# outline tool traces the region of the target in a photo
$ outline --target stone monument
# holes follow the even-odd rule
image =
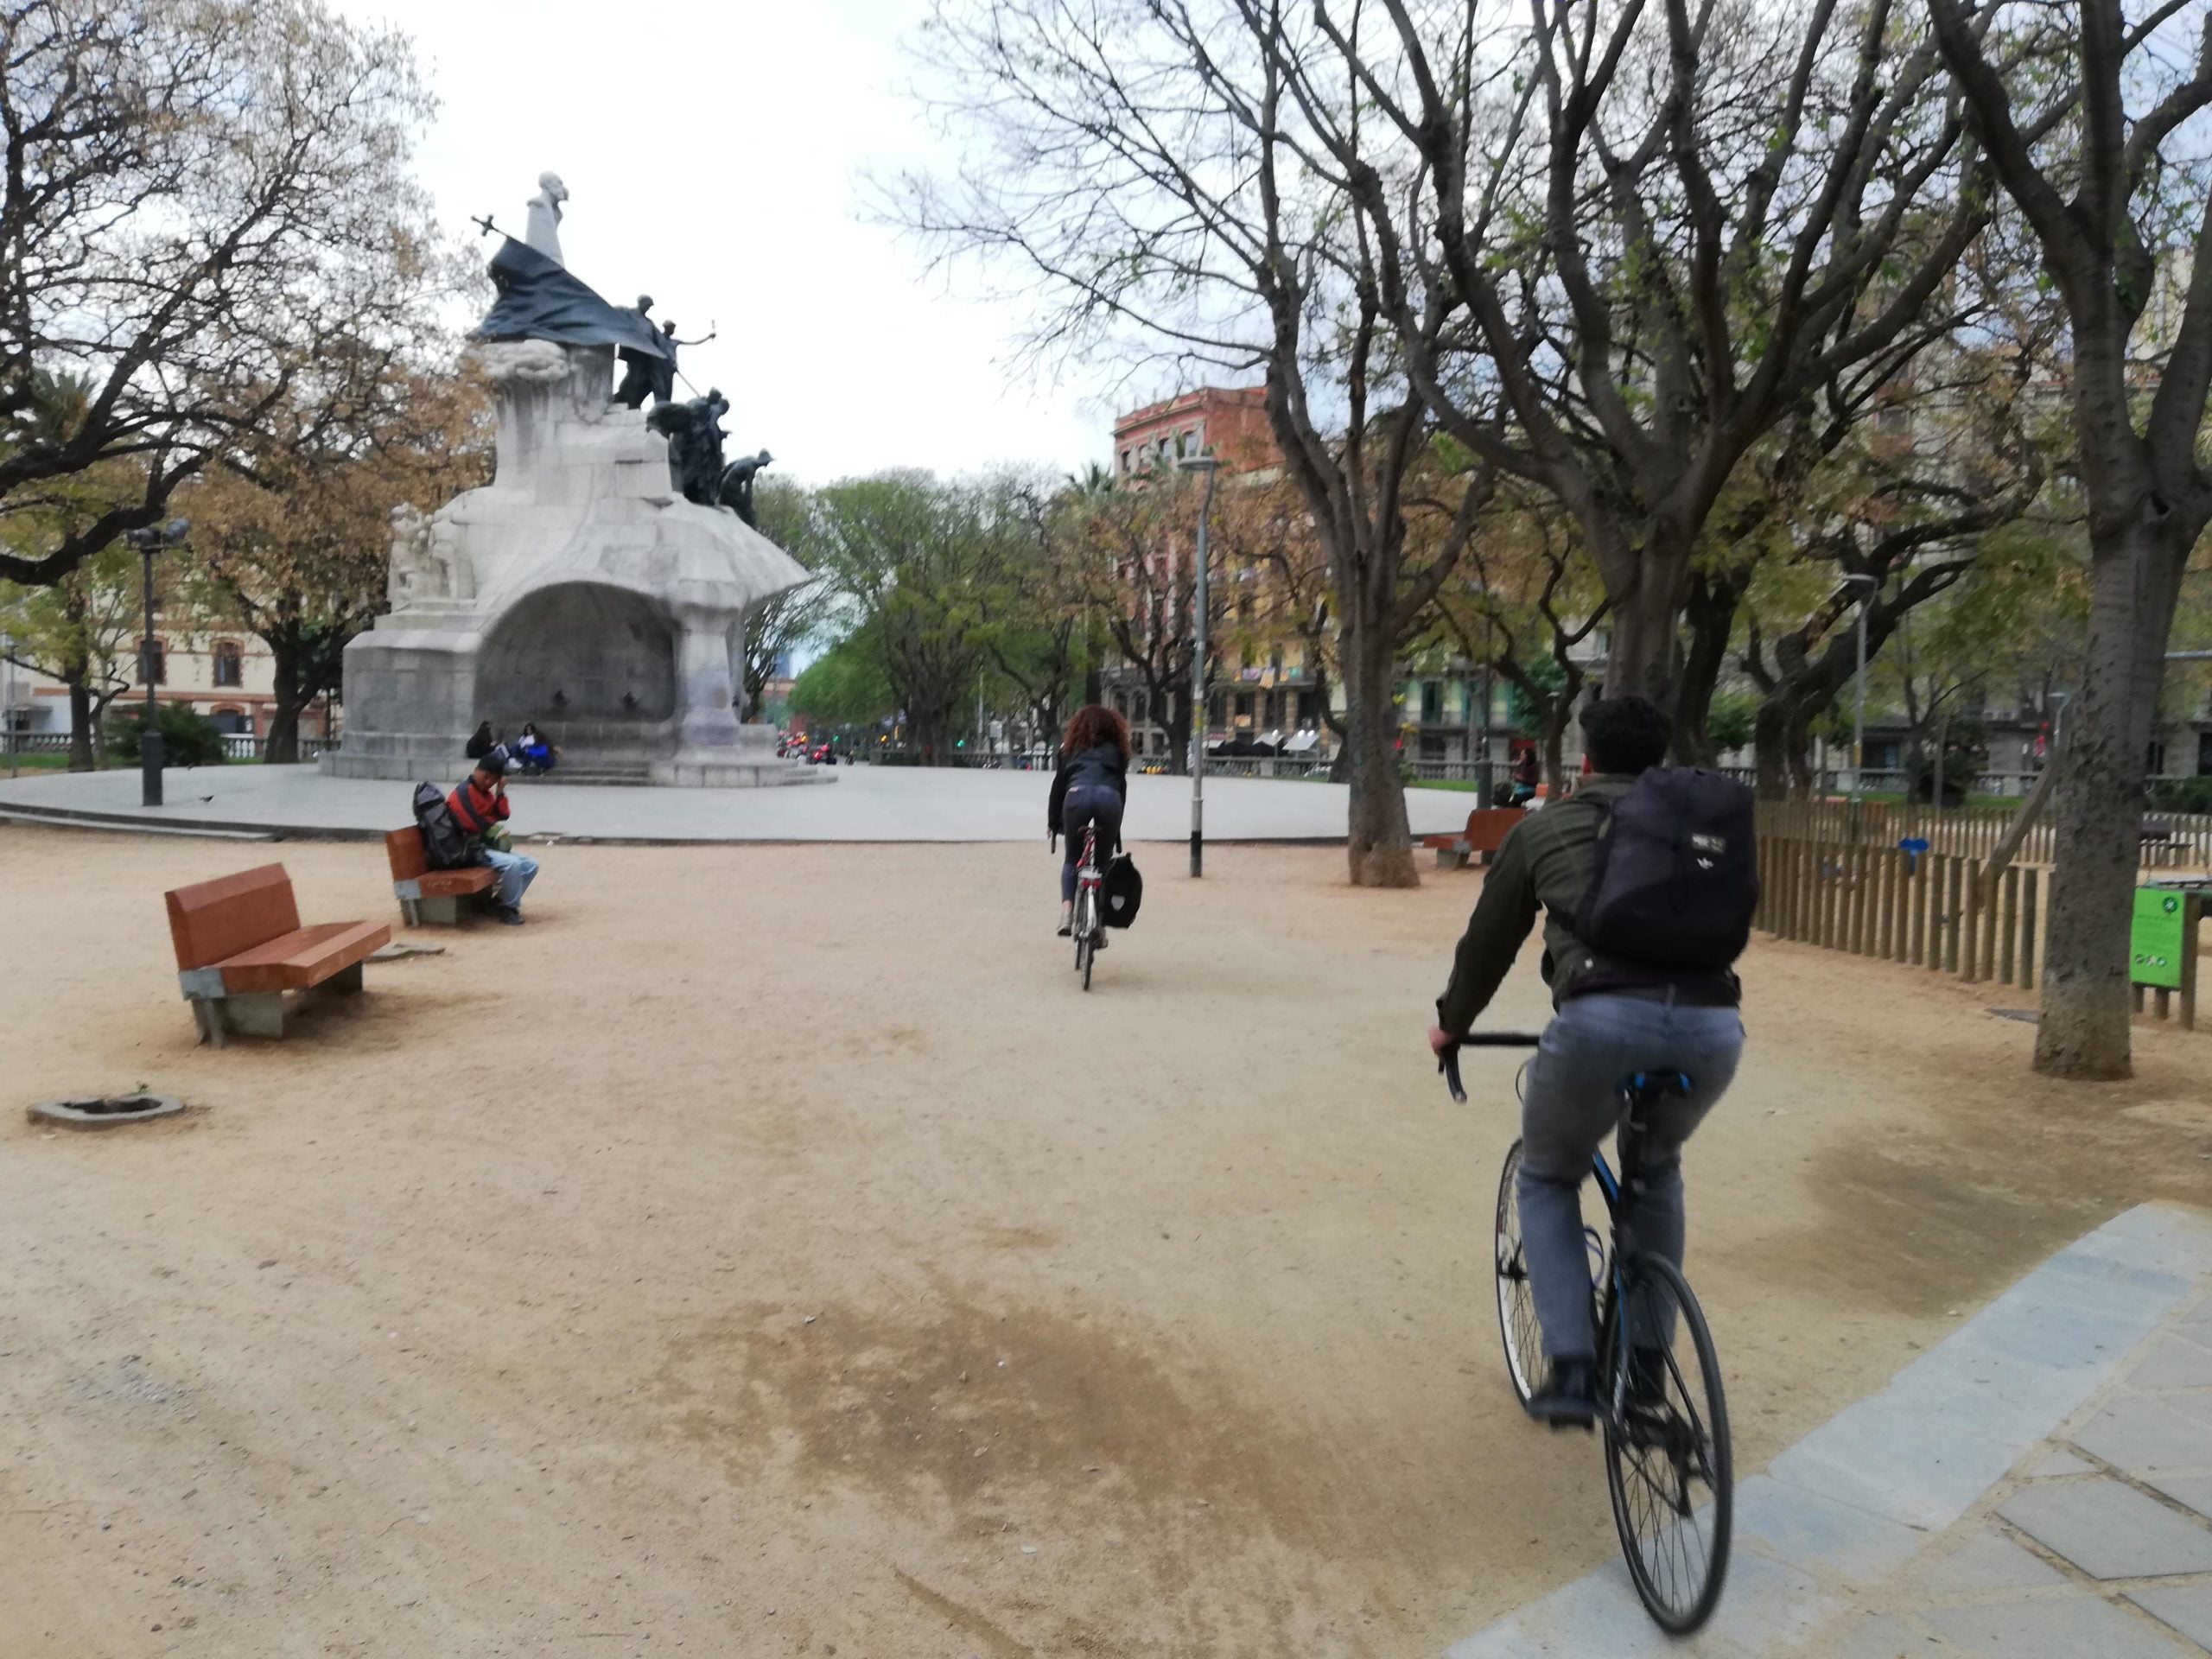
[[[809,573],[728,506],[687,499],[671,469],[669,442],[640,411],[612,401],[616,351],[654,354],[662,338],[638,310],[613,308],[564,270],[553,249],[505,240],[491,267],[499,296],[472,347],[496,391],[499,414],[495,480],[426,515],[409,505],[393,512],[388,613],[346,648],[344,741],[321,761],[326,772],[359,778],[448,780],[463,765],[466,740],[481,720],[508,734],[529,721],[564,752],[561,776],[610,782],[715,786],[827,780],[835,774],[776,757],[771,728],[741,723],[746,620],[761,604],[806,580]],[[567,192],[548,174],[531,223],[549,237]]]

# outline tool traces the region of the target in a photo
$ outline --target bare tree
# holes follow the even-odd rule
[[[920,47],[938,80],[936,111],[963,136],[968,161],[953,178],[907,177],[890,192],[885,211],[946,257],[978,254],[1048,300],[1038,346],[1170,365],[1177,374],[1263,375],[1270,423],[1289,477],[1306,500],[1332,574],[1349,777],[1348,863],[1355,885],[1417,884],[1396,751],[1395,683],[1402,645],[1462,552],[1473,513],[1421,563],[1408,558],[1404,481],[1432,438],[1433,418],[1401,369],[1370,240],[1349,207],[1350,165],[1368,162],[1360,90],[1342,78],[1328,89],[1300,78],[1281,0],[1114,1],[1076,6],[1059,0],[939,0]]]
[[[2212,513],[2212,480],[2198,454],[2212,382],[2212,192],[2202,161],[2202,116],[2212,101],[2212,11],[2167,0],[2131,19],[2120,0],[2088,0],[2069,8],[1929,0],[1929,15],[1972,124],[2002,185],[2033,230],[2070,322],[2070,388],[2088,524],[2094,593],[2085,670],[2059,763],[2066,768],[2056,810],[2057,850],[2035,1067],[2073,1078],[2116,1078],[2130,1073],[2128,931],[2143,779],[2182,573]],[[2060,41],[2059,73],[2027,81],[2004,73],[2014,41]],[[2179,20],[2193,13],[2201,37],[2177,41]]]
[[[1357,0],[1317,0],[1318,23],[1333,51],[1303,53],[1291,77],[1300,94],[1351,76],[1411,156],[1394,168],[1339,151],[1372,246],[1381,295],[1414,382],[1448,431],[1477,456],[1548,492],[1573,518],[1613,605],[1606,690],[1649,694],[1674,709],[1683,742],[1694,743],[1727,640],[1731,593],[1700,582],[1700,564],[1745,460],[1819,390],[1844,378],[1878,386],[1977,310],[1980,296],[1959,262],[1990,213],[1986,170],[1944,85],[1932,43],[1886,0],[1853,9],[1826,0],[1792,9],[1733,0],[1535,0],[1521,38],[1485,39],[1474,6],[1416,7],[1386,0],[1373,27]],[[1694,598],[1714,605],[1698,651],[1688,656],[1677,629]]]
[[[348,25],[311,0],[33,0],[0,9],[5,195],[0,208],[0,522],[47,514],[61,482],[103,462],[126,461],[137,468],[135,495],[35,540],[10,537],[0,550],[0,576],[28,584],[54,582],[127,531],[162,518],[171,491],[277,407],[333,333],[333,295],[346,295],[359,268],[420,241],[428,201],[407,173],[413,132],[432,107],[402,35]],[[84,377],[89,387],[81,418],[57,431],[34,421],[39,377],[59,370]],[[341,302],[337,329],[353,321]]]

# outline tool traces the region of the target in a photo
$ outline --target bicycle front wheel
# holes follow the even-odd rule
[[[1516,1182],[1522,1158],[1522,1143],[1516,1140],[1505,1156],[1497,1199],[1494,1259],[1497,1313],[1509,1379],[1521,1404],[1526,1406],[1541,1370],[1541,1337],[1521,1233],[1517,1205]]]
[[[1670,1635],[1688,1635],[1707,1622],[1720,1599],[1733,1525],[1732,1450],[1717,1351],[1700,1306],[1680,1271],[1662,1257],[1636,1254],[1623,1264],[1601,1337],[1601,1408],[1611,1503],[1630,1576],[1651,1618]]]

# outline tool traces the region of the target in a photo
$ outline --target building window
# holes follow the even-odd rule
[[[1423,682],[1421,686],[1421,720],[1424,724],[1439,723],[1442,718],[1442,689],[1440,682]]]
[[[163,684],[167,682],[164,644],[158,639],[149,639],[142,636],[139,666],[140,683]]]
[[[213,657],[213,684],[219,688],[237,688],[242,686],[242,649],[236,641],[224,640],[214,644]]]

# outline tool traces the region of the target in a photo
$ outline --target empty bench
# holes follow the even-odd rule
[[[385,838],[389,866],[403,917],[410,925],[459,924],[467,906],[495,889],[498,874],[488,864],[445,871],[430,868],[418,828],[410,827],[389,832]]]
[[[391,939],[390,925],[354,920],[302,927],[289,878],[282,865],[271,865],[170,891],[165,896],[182,994],[193,1004],[203,1039],[220,1048],[226,1032],[281,1038],[284,1032],[285,993],[327,985],[340,992],[357,993],[362,989],[362,962]]]
[[[1486,863],[1497,852],[1510,830],[1526,815],[1521,807],[1479,808],[1471,811],[1462,832],[1425,837],[1423,844],[1435,849],[1439,868],[1465,868],[1471,858]]]

